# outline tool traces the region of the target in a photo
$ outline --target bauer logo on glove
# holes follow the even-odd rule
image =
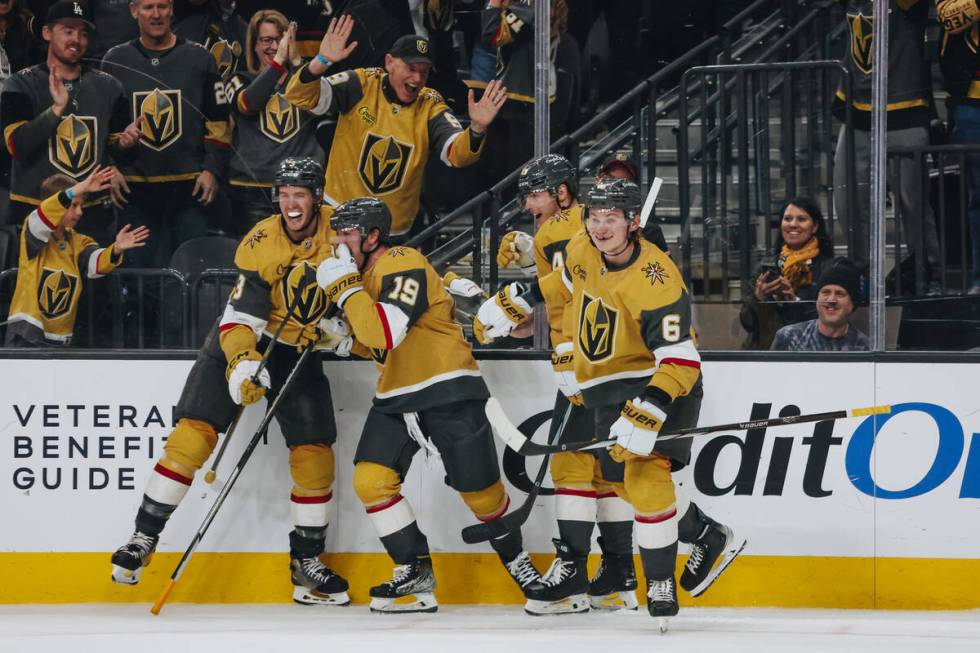
[[[324,259],[317,268],[317,283],[325,292],[329,301],[342,308],[347,298],[363,287],[362,276],[346,244],[341,244],[336,247],[334,256]]]
[[[522,285],[515,282],[504,287],[493,298],[489,299],[482,304],[473,325],[475,338],[482,344],[488,344],[496,338],[508,336],[515,327],[529,316],[532,310],[530,304],[520,296],[524,289]]]
[[[610,429],[610,438],[617,441],[610,454],[613,459],[622,462],[636,456],[649,456],[654,449],[659,432],[666,417],[665,411],[650,401],[641,397],[636,397],[632,400],[627,401],[619,417],[612,425]]]

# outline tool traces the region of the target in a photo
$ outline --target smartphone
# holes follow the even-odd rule
[[[764,264],[760,266],[761,271],[761,275],[764,275],[764,279],[768,282],[774,280],[780,276],[780,272],[778,266],[774,264]]]

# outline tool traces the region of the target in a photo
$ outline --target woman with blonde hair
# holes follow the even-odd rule
[[[303,64],[296,47],[296,23],[289,23],[280,11],[266,9],[257,12],[251,17],[246,35],[245,69],[231,77],[225,89],[234,119],[233,151],[229,178],[234,230],[240,238],[259,221],[273,213],[272,183],[280,161],[288,157],[311,157],[322,164],[326,156],[314,137],[318,117],[289,104],[283,93],[290,71]]]

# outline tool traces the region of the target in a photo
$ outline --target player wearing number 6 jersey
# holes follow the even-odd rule
[[[415,453],[422,449],[442,456],[448,484],[457,491],[478,520],[488,521],[504,516],[510,503],[502,483],[491,430],[483,409],[489,393],[458,323],[453,319],[453,302],[442,281],[424,256],[413,248],[388,245],[392,217],[385,204],[374,198],[361,198],[345,202],[332,214],[331,225],[340,241],[336,255],[320,264],[316,278],[330,300],[343,308],[355,339],[354,353],[373,358],[380,372],[376,393],[355,454],[354,488],[388,553],[396,565],[392,580],[370,589],[372,610],[382,612],[432,612],[438,608],[433,595],[435,580],[426,539],[400,489]],[[521,589],[540,578],[523,549],[521,533],[516,531],[491,541],[491,545]]]

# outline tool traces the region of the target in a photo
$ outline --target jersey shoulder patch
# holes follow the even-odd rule
[[[244,270],[251,270],[261,273],[261,266],[268,260],[267,251],[274,248],[273,242],[278,236],[280,228],[278,222],[280,217],[277,213],[257,223],[241,241],[236,251],[235,260],[236,266]]]
[[[395,272],[428,267],[428,260],[417,250],[413,248],[405,246],[395,246],[389,248],[376,264],[378,268],[377,274],[383,276]]]

